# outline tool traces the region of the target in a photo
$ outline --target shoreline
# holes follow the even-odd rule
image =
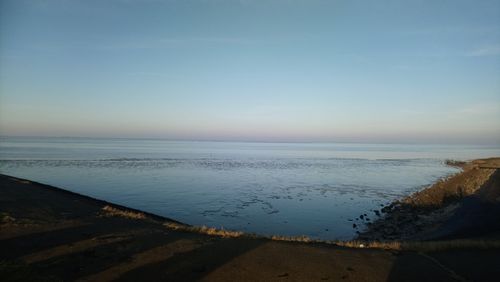
[[[496,225],[488,223],[482,234],[466,234],[424,241],[420,238],[381,239],[372,235],[350,241],[330,241],[312,240],[306,237],[262,236],[212,228],[187,225],[171,219],[86,196],[55,187],[0,174],[0,276],[8,281],[61,280],[108,281],[117,279],[123,281],[156,281],[160,279],[190,281],[202,279],[208,281],[279,281],[283,280],[314,281],[421,281],[427,279],[444,281],[465,280],[495,281],[500,272],[496,264],[500,259],[500,232],[491,232]],[[468,179],[478,173],[482,175],[488,169],[493,170],[478,189],[460,189],[462,197],[456,199],[459,204],[453,211],[458,212],[465,209],[482,207],[487,201],[497,207],[500,200],[500,172],[498,159],[477,160],[465,165],[464,171],[401,200],[404,204],[419,203],[419,199],[430,198],[430,191],[447,191],[445,183],[463,183],[477,183]],[[372,223],[379,226],[404,218],[401,214],[421,212],[428,218],[440,208],[433,207],[405,209],[402,203],[385,209],[384,217]],[[482,215],[481,208],[474,215]],[[448,222],[453,222],[453,217],[447,217]],[[468,263],[472,257],[477,263]]]
[[[379,210],[371,210],[378,218],[372,222],[362,220],[367,219],[367,214],[361,214],[358,218],[366,227],[350,240],[336,240],[312,239],[304,235],[294,236],[276,235],[264,235],[233,230],[220,229],[213,227],[191,225],[166,217],[152,213],[99,199],[72,191],[23,178],[0,174],[0,177],[6,177],[22,183],[39,186],[39,187],[72,197],[77,197],[104,207],[103,211],[113,216],[134,217],[160,222],[169,229],[219,236],[240,237],[286,241],[310,242],[354,246],[348,242],[393,241],[419,241],[433,239],[440,239],[439,236],[432,235],[431,231],[436,228],[436,224],[442,224],[451,217],[460,205],[462,200],[475,195],[482,185],[493,177],[500,178],[500,169],[500,158],[479,159],[468,161],[459,161],[447,160],[445,164],[463,169],[461,171],[438,180],[433,184],[384,206]],[[476,173],[483,169],[486,173]],[[0,227],[4,220],[0,217]],[[464,184],[464,179],[468,180]],[[495,200],[500,202],[500,198]]]
[[[500,212],[500,191],[500,158],[489,158],[487,159],[479,159],[466,162],[447,161],[447,165],[459,167],[462,171],[440,180],[426,188],[411,194],[384,207],[378,213],[383,215],[372,223],[367,223],[367,228],[358,234],[356,240],[388,241],[393,240],[433,240],[463,237],[464,230],[472,228],[474,224],[468,221],[478,220],[482,223],[486,220],[482,217],[487,212]],[[461,220],[453,217],[458,213],[467,213],[466,209],[475,210],[474,218],[463,218],[460,227],[458,223],[449,222]],[[496,217],[490,215],[492,223],[500,222],[500,216]],[[500,224],[490,224],[494,231],[500,230]]]

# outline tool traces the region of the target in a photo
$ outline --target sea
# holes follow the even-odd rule
[[[446,159],[461,160],[500,156],[500,146],[328,143],[281,143],[182,141],[131,139],[0,137],[0,173],[44,183],[89,196],[153,213],[193,225],[202,225],[264,235],[298,236],[303,235],[322,240],[350,240],[369,223],[377,219],[377,212],[383,205],[422,189],[441,179],[461,171],[445,164]],[[360,214],[366,214],[361,221]]]

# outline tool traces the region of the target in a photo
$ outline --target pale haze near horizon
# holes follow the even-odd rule
[[[157,138],[199,140],[314,142],[460,143],[500,144],[500,1],[223,1],[50,1],[6,1],[0,2],[0,136],[57,136]]]

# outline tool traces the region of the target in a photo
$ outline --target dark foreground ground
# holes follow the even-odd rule
[[[218,281],[469,281],[500,281],[500,249],[492,247],[480,248],[455,248],[438,251],[414,251],[340,247],[332,244],[318,243],[288,242],[242,236],[235,238],[226,238],[190,232],[175,231],[164,226],[168,219],[135,211],[45,185],[7,176],[0,175],[0,281],[107,281],[111,280],[132,281],[188,281],[195,280]],[[498,234],[491,232],[485,237],[498,238]]]

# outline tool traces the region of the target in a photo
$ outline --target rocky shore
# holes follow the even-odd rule
[[[400,200],[394,202],[378,211],[372,211],[381,218],[373,222],[366,222],[367,228],[359,233],[357,240],[376,241],[405,240],[424,240],[460,237],[462,233],[467,233],[467,236],[474,235],[482,235],[489,232],[495,232],[500,229],[500,158],[492,158],[465,162],[447,161],[448,165],[460,167],[462,172],[442,180],[425,189]],[[359,219],[364,220],[367,215],[363,214]],[[474,228],[477,234],[470,234]]]

